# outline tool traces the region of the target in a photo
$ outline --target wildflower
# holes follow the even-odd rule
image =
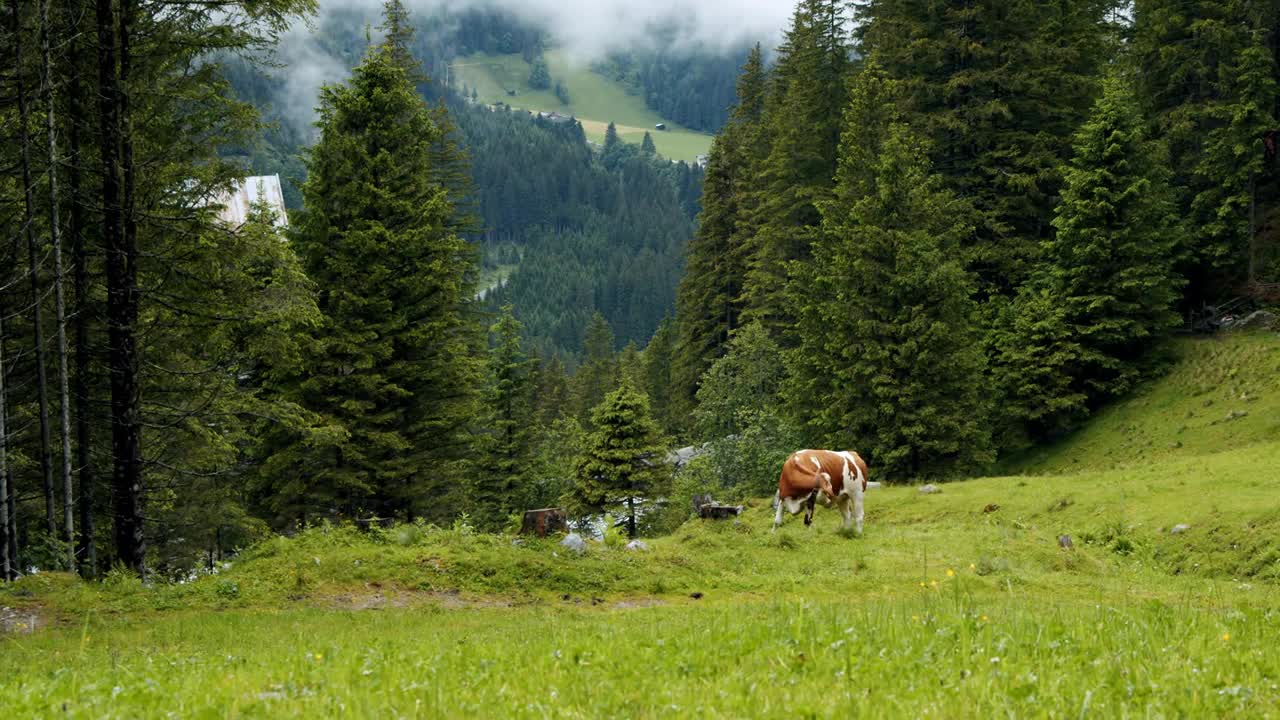
[[[323,655],[317,652],[314,656],[315,661],[319,662],[323,661]]]
[[[1222,636],[1222,640],[1225,641],[1229,641],[1230,639],[1230,634],[1225,632]]]
[[[914,622],[918,622],[919,620],[919,616],[917,615],[913,615],[912,617],[912,621]]]
[[[988,616],[984,614],[984,615],[981,616],[981,620],[982,622],[986,622],[989,620]]]
[[[923,581],[922,580],[919,584],[922,588],[926,587],[926,583]]]
[[[976,565],[972,563],[969,565],[969,569],[972,570],[976,570]]]
[[[933,580],[930,582],[931,586],[932,586],[936,588],[938,586],[938,582],[937,580]]]
[[[946,573],[947,577],[954,577],[955,573],[953,569],[947,568]]]

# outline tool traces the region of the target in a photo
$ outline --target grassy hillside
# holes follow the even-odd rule
[[[690,162],[710,149],[711,136],[684,128],[661,117],[646,107],[642,97],[628,94],[621,86],[593,72],[584,65],[573,64],[562,52],[548,51],[545,55],[553,82],[558,81],[569,91],[569,104],[561,103],[552,90],[534,90],[527,85],[530,67],[519,54],[499,55],[477,54],[460,58],[451,65],[451,84],[459,90],[464,85],[477,91],[477,102],[484,104],[507,103],[514,107],[532,111],[553,111],[579,118],[589,140],[602,143],[608,122],[614,122],[622,140],[634,143],[640,143],[646,130],[650,132],[659,153],[668,158]],[[667,131],[657,131],[654,125],[665,122]]]
[[[738,522],[691,522],[639,552],[593,543],[581,557],[547,541],[414,526],[367,532],[322,526],[249,549],[218,574],[183,584],[145,586],[121,574],[92,585],[58,573],[33,576],[0,591],[0,628],[0,694],[19,716],[236,716],[629,717],[959,716],[1273,716],[1280,700],[1280,438],[1265,410],[1275,404],[1278,335],[1272,334],[1181,342],[1175,371],[1048,453],[1023,461],[1038,474],[985,478],[949,484],[933,495],[911,487],[878,488],[867,496],[867,530],[861,538],[838,533],[838,513],[820,509],[812,529],[793,518],[775,535],[767,500],[756,500]],[[1243,395],[1250,414],[1219,423]],[[1182,440],[1182,448],[1156,448],[1170,432]],[[1069,535],[1074,549],[1060,549],[1058,536]]]
[[[1172,348],[1174,364],[1169,374],[1138,390],[1134,395],[1103,410],[1083,429],[1056,445],[1042,448],[1009,462],[1002,469],[1009,473],[1056,473],[1148,463],[1220,452],[1257,443],[1280,441],[1280,336],[1270,331],[1179,340]]]

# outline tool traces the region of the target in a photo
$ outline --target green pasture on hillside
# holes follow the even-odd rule
[[[527,85],[530,68],[521,55],[492,55],[480,53],[458,58],[450,67],[451,85],[460,91],[464,85],[476,90],[478,103],[488,105],[504,103],[523,110],[555,112],[576,117],[581,121],[588,139],[602,144],[608,123],[614,121],[621,139],[634,143],[641,142],[644,132],[649,131],[660,154],[671,159],[691,162],[709,150],[712,137],[666,120],[645,106],[643,97],[629,94],[619,85],[592,71],[583,63],[572,62],[563,52],[552,50],[544,53],[553,81],[560,81],[569,91],[570,104],[561,103],[552,90],[534,90]],[[668,129],[662,132],[655,129],[657,123],[665,123]]]
[[[946,483],[936,495],[911,487],[876,488],[868,494],[866,533],[854,538],[840,532],[838,512],[820,509],[811,529],[793,517],[775,534],[767,499],[753,500],[738,521],[691,521],[639,552],[593,542],[581,557],[550,541],[475,533],[462,523],[446,528],[412,525],[362,532],[350,527],[319,526],[249,548],[218,573],[187,583],[145,585],[122,573],[92,584],[58,573],[32,575],[0,591],[0,692],[8,717],[910,717],[1274,717],[1280,714],[1280,444],[1260,410],[1275,404],[1280,378],[1269,370],[1280,336],[1265,334],[1179,344],[1173,372],[1095,419],[1096,425],[1028,462],[1036,473]],[[1200,408],[1230,413],[1235,398],[1251,411],[1228,422],[1167,419]],[[1167,431],[1182,437],[1182,447],[1152,450]],[[1107,460],[1075,462],[1081,455],[1099,454]]]

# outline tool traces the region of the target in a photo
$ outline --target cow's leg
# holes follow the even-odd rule
[[[854,517],[856,525],[856,531],[860,536],[863,530],[864,512],[864,490],[861,482],[854,482],[853,503]]]
[[[783,501],[780,495],[780,491],[775,493],[775,499],[774,501],[776,509],[773,527],[775,533],[782,523],[784,507],[783,506]]]
[[[805,513],[804,522],[806,526],[811,526],[816,504],[816,491],[808,496],[805,506],[806,509]]]

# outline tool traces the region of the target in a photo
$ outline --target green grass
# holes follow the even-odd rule
[[[460,89],[464,84],[476,90],[478,101],[483,104],[507,103],[517,108],[533,111],[554,111],[575,117],[581,121],[588,139],[602,144],[608,122],[615,122],[623,141],[640,143],[645,131],[649,131],[660,154],[671,159],[693,162],[697,155],[708,153],[712,137],[669,121],[647,108],[641,96],[628,94],[621,86],[592,71],[584,65],[573,63],[560,51],[548,51],[545,55],[553,80],[561,82],[569,91],[570,105],[562,104],[551,90],[535,90],[526,85],[530,68],[520,55],[492,55],[480,53],[460,58],[451,65],[452,85]],[[658,123],[666,123],[668,130],[659,132],[653,127]]]
[[[438,608],[355,613],[314,610],[167,617],[144,623],[86,621],[72,631],[7,644],[0,658],[0,685],[9,717],[672,717],[881,717],[1100,716],[1265,717],[1280,706],[1280,653],[1272,627],[1280,619],[1273,610],[1204,608],[1192,602],[1130,601],[1111,608],[1047,599],[983,598],[950,589],[890,601],[850,597],[833,600],[750,600],[737,603],[687,602],[639,610],[567,609],[555,606],[461,611]]]
[[[1270,331],[1179,340],[1171,349],[1176,362],[1170,373],[1136,392],[1133,396],[1104,409],[1083,429],[1055,446],[1042,448],[1005,464],[1002,469],[1012,473],[1059,473],[1082,469],[1105,468],[1220,452],[1253,444],[1280,439],[1280,336]]]
[[[42,628],[0,633],[0,697],[11,716],[134,717],[422,716],[429,717],[745,717],[1100,716],[1269,717],[1280,705],[1280,440],[1252,410],[1234,422],[1188,426],[1180,449],[1121,462],[1125,439],[1089,427],[1031,468],[1048,474],[985,478],[950,484],[931,496],[910,487],[878,488],[867,495],[867,532],[858,539],[838,534],[838,513],[820,509],[812,529],[792,518],[774,535],[767,501],[753,501],[739,522],[693,521],[639,553],[593,544],[581,558],[547,542],[415,526],[361,533],[351,528],[319,527],[252,547],[220,574],[186,584],[144,586],[122,574],[91,584],[60,574],[40,574],[0,590],[0,602]],[[1157,414],[1249,392],[1254,409],[1275,401],[1275,334],[1180,343],[1175,371],[1094,422],[1157,436],[1170,424]],[[1109,449],[1113,458],[1067,474],[1071,453]],[[1057,547],[1061,534],[1071,535],[1074,550]]]

